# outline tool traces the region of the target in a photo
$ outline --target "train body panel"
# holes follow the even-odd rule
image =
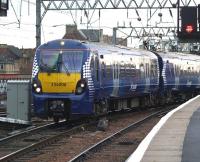
[[[150,52],[137,50],[139,51],[125,50],[118,48],[111,49],[113,48],[109,47],[104,47],[105,50],[98,50],[99,63],[94,63],[94,64],[99,64],[99,74],[95,73],[95,68],[91,67],[92,77],[95,83],[99,83],[94,86],[96,87],[100,87],[101,91],[100,92],[105,94],[103,96],[121,97],[128,96],[135,96],[141,93],[147,93],[158,90],[159,78],[158,70],[159,72],[157,57]],[[92,64],[96,60],[92,58]],[[99,97],[97,93],[98,99]]]
[[[63,115],[67,115],[69,114],[62,114],[65,113],[69,113],[69,112],[74,115],[78,115],[80,114],[85,115],[94,113],[93,112],[92,104],[91,102],[85,94],[83,95],[64,94],[50,94],[52,95],[46,94],[40,95],[36,94],[35,96],[34,94],[34,101],[33,99],[35,110],[36,115],[42,118],[53,117],[53,115],[59,115],[59,117],[65,118],[65,116]],[[54,109],[52,101],[59,101],[63,103],[63,107],[61,104],[60,107],[54,107],[58,110],[53,110]],[[65,111],[64,107],[65,107],[69,108],[66,110]],[[54,111],[55,114],[53,114],[53,111]],[[48,108],[47,106],[46,104],[48,104]]]
[[[163,59],[163,65],[164,63],[162,74],[164,79],[165,85],[165,89],[167,90],[180,91],[193,91],[196,89],[200,88],[200,57],[196,55],[187,54],[177,53],[160,53]]]

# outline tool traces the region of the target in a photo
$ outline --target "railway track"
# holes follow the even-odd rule
[[[48,143],[48,144],[59,139],[60,137],[64,135],[68,132],[75,130],[75,129],[76,128],[72,129],[75,125],[75,124],[80,125],[80,121],[77,121],[77,123],[71,122],[70,121],[67,125],[65,121],[63,121],[56,124],[55,123],[51,123],[43,126],[38,127],[12,135],[5,138],[0,139],[0,161],[13,161],[15,158],[39,147],[41,147]]]
[[[109,130],[105,132],[99,131],[96,130],[96,122],[91,124],[82,124],[81,126],[79,122],[78,126],[72,125],[62,126],[56,125],[58,126],[52,126],[44,127],[39,131],[35,130],[35,132],[31,130],[23,135],[19,134],[19,138],[15,136],[0,140],[0,161],[14,161],[18,162],[35,161],[39,161],[46,158],[43,156],[47,156],[46,159],[41,161],[51,161],[53,157],[50,157],[48,152],[55,152],[55,156],[57,154],[55,150],[60,150],[59,153],[62,153],[65,158],[63,161],[67,161],[71,159],[73,162],[77,158],[84,159],[83,157],[87,157],[88,153],[92,150],[94,143],[97,147],[97,145],[101,145],[99,141],[100,141],[113,135],[113,129],[111,134]],[[117,121],[115,126],[112,126],[112,122],[110,127],[114,129],[118,129],[118,130],[124,127],[125,122],[120,119],[119,115],[115,115],[112,120],[114,124],[116,119]],[[135,124],[136,120],[141,120],[145,116],[147,117],[151,112],[146,113],[140,112],[132,112],[136,116],[130,115]],[[120,142],[125,145],[129,142]],[[63,146],[68,147],[61,151]],[[127,114],[123,117],[126,119]],[[116,125],[120,127],[116,128]],[[120,135],[120,132],[116,133]],[[57,161],[62,161],[61,159]],[[74,160],[72,159],[76,157]]]
[[[149,121],[151,123],[156,123],[159,115],[160,118],[161,116],[160,114],[164,115],[164,114],[169,111],[163,111],[163,110],[151,114],[148,116],[140,120],[133,123],[132,123],[126,127],[111,135],[102,140],[88,148],[70,160],[68,161],[71,162],[87,161],[91,162],[95,161],[95,162],[99,161],[100,162],[104,159],[104,161],[125,161],[130,154],[134,151],[134,145],[137,145],[142,141],[135,135],[139,133],[137,132],[142,132],[143,135],[143,131],[145,123],[147,126]]]

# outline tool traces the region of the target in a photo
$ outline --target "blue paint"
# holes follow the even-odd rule
[[[179,91],[194,91],[200,84],[200,78],[198,78],[200,71],[200,62],[195,60],[200,60],[200,56],[195,56],[189,57],[185,55],[176,53],[175,54],[169,53],[158,53],[149,51],[124,48],[96,43],[83,43],[79,41],[71,40],[54,40],[40,46],[36,51],[33,69],[33,80],[36,79],[39,71],[39,55],[42,50],[78,50],[83,51],[83,58],[81,63],[82,67],[81,72],[81,78],[87,79],[87,89],[82,95],[76,95],[75,93],[69,94],[61,93],[63,94],[37,94],[33,92],[34,106],[35,111],[38,116],[43,116],[47,115],[44,108],[45,102],[49,99],[69,99],[71,102],[71,114],[93,114],[93,104],[103,99],[110,99],[111,97],[115,97],[115,99],[140,97],[149,94],[154,94],[163,95],[168,92]],[[181,60],[187,60],[188,68],[192,68],[187,71],[187,75],[182,74],[180,75],[176,70],[177,66],[180,70],[185,63]],[[62,41],[63,45],[60,45]],[[191,64],[191,67],[188,66]]]

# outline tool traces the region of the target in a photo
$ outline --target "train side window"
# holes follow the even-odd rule
[[[178,76],[181,75],[180,72],[180,67],[178,66],[177,68],[178,72]]]
[[[134,76],[135,78],[136,74],[136,65],[134,64],[132,64],[131,68],[132,76]]]
[[[97,56],[95,56],[95,62],[94,60],[95,66],[95,76],[97,81],[99,81],[99,60]]]
[[[148,74],[150,73],[149,70],[149,63],[147,63],[145,64],[146,72],[146,77],[147,77],[151,76]]]
[[[172,62],[170,65],[170,69],[171,77],[174,77],[174,64]]]
[[[125,65],[124,61],[121,61],[120,68],[120,73],[123,75],[125,72]]]
[[[105,79],[106,75],[106,66],[104,62],[103,60],[101,67],[102,66],[101,70],[102,68],[102,77],[104,77]]]
[[[191,68],[189,66],[187,72],[188,72],[188,76],[192,75],[191,74]]]
[[[181,69],[180,72],[180,76],[183,76],[184,74],[184,70]]]
[[[140,75],[142,79],[145,75],[145,73],[144,66],[141,62],[140,67]]]
[[[175,76],[180,76],[181,75],[180,72],[180,67],[179,66],[175,64],[175,66],[174,71],[176,72],[174,72]]]
[[[112,67],[111,69],[111,63],[108,63],[106,66],[106,70],[105,68],[107,78],[111,78],[112,72],[111,71]]]
[[[167,61],[166,68],[166,72],[168,73],[169,77],[174,77],[174,67],[172,63],[169,63],[169,61]]]
[[[153,62],[151,65],[150,74],[151,77],[156,77],[156,66]]]
[[[127,65],[125,61],[124,66],[124,76],[126,77],[128,73]]]
[[[131,64],[130,62],[128,65],[128,75],[131,76],[132,75]]]

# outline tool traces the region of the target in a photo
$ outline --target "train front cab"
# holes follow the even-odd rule
[[[90,102],[88,98],[87,80],[83,79],[82,72],[83,63],[87,60],[88,51],[84,49],[77,49],[72,46],[70,50],[68,48],[64,49],[43,49],[37,50],[37,55],[36,53],[38,68],[38,72],[33,79],[32,85],[34,108],[36,115],[42,117],[53,117],[56,121],[60,118],[69,118],[71,114],[90,114],[92,110]]]

